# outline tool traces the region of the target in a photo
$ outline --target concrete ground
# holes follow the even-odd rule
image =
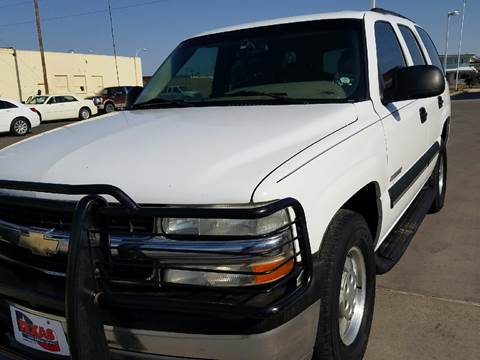
[[[377,294],[373,328],[366,356],[366,360],[421,360],[425,359],[446,360],[480,360],[480,132],[480,94],[459,95],[459,100],[453,102],[453,112],[449,150],[449,175],[446,205],[441,213],[427,217],[400,263],[389,273],[378,278]],[[35,134],[68,124],[68,121],[44,124],[33,130]],[[0,149],[20,139],[0,134]]]
[[[458,97],[466,100],[454,101],[448,157],[448,187],[445,208],[438,214],[428,216],[399,264],[389,273],[377,278],[377,295],[373,327],[366,360],[379,360],[431,359],[440,360],[480,360],[480,117],[480,94]]]

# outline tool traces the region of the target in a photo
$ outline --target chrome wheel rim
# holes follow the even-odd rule
[[[83,110],[81,113],[81,118],[85,120],[89,118],[89,114],[87,110]]]
[[[28,130],[28,125],[25,121],[21,120],[14,123],[14,130],[17,134],[22,135],[26,134]]]
[[[438,184],[439,194],[440,196],[443,192],[444,184],[444,164],[442,156],[440,159],[439,168],[439,175]]]
[[[355,340],[359,332],[365,312],[366,286],[366,269],[364,257],[359,247],[352,247],[349,251],[345,262],[341,280],[339,302],[339,331],[342,342],[347,346],[351,345]]]

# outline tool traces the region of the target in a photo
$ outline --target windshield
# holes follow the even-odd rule
[[[365,58],[362,20],[327,20],[262,27],[205,36],[192,39],[181,44],[162,65],[140,95],[133,107],[143,107],[140,105],[165,106],[209,106],[234,105],[239,103],[278,104],[290,103],[294,101],[301,103],[363,101],[366,95]]]
[[[50,97],[46,96],[37,96],[30,98],[27,102],[27,104],[35,104],[39,105],[40,104],[44,104],[47,100]]]

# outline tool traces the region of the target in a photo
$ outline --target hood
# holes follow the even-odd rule
[[[319,104],[315,105],[218,107],[147,110],[129,111],[68,126],[43,134],[0,151],[0,179],[11,180],[69,184],[109,184],[119,187],[139,203],[162,204],[189,204],[248,203],[256,186],[274,169],[308,146],[356,120],[355,107],[351,104]],[[42,197],[68,199],[64,196],[37,194]]]

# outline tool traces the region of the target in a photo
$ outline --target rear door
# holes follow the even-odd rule
[[[429,148],[428,129],[421,120],[423,103],[417,100],[400,101],[389,103],[383,103],[383,92],[393,85],[393,76],[396,70],[414,64],[400,31],[396,23],[397,17],[386,16],[371,12],[366,15],[367,46],[369,53],[370,91],[373,104],[382,121],[385,133],[388,161],[388,191],[385,195],[389,201],[384,201],[385,224],[387,229],[394,224],[424,185],[425,178],[417,172],[419,162]]]
[[[443,125],[450,115],[451,108],[448,82],[446,80],[446,87],[444,93],[437,97],[430,99],[427,110],[429,111],[428,122],[430,142],[433,143],[439,140],[443,129]],[[418,34],[420,40],[420,44],[429,64],[436,66],[443,71],[443,67],[436,48],[428,33],[423,29],[417,26],[415,26],[416,33]]]
[[[7,132],[10,130],[10,126],[13,119],[12,109],[11,104],[5,101],[0,100],[0,132]]]

